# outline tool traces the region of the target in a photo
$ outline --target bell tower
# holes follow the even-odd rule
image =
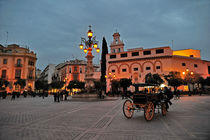
[[[113,34],[113,40],[110,46],[111,50],[111,53],[115,53],[124,52],[124,44],[120,39],[120,34],[117,32]]]

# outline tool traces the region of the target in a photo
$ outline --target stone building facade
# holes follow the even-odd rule
[[[35,81],[35,70],[36,62],[37,58],[35,53],[27,48],[21,47],[20,46],[15,44],[10,44],[12,45],[4,46],[0,45],[0,78],[7,80],[10,83],[6,90],[11,93],[12,92],[16,90],[17,90],[17,88],[14,84],[17,80],[18,79],[25,79],[26,81],[26,85],[25,90],[30,90],[34,91]]]
[[[205,78],[210,75],[210,61],[202,60],[200,54],[200,50],[189,49],[181,50],[172,50],[170,46],[166,46],[162,47],[146,49],[140,48],[129,49],[126,51],[124,51],[124,43],[120,39],[120,33],[113,33],[113,41],[110,46],[110,53],[106,55],[107,63],[107,88],[109,92],[111,86],[110,81],[113,79],[129,78],[132,79],[132,83],[141,83],[145,82],[145,76],[149,73],[153,73],[151,74],[157,73],[162,76],[169,74],[169,72],[174,71],[181,72],[179,73],[184,73],[186,70],[192,72],[199,74]]]

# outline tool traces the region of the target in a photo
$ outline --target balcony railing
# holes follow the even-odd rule
[[[15,64],[15,67],[22,67],[24,65],[20,64]]]

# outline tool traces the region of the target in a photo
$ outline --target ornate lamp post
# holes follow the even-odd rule
[[[81,42],[80,46],[79,46],[81,50],[83,50],[86,55],[87,52],[86,59],[87,57],[87,62],[85,80],[85,86],[88,90],[92,87],[94,86],[94,82],[93,73],[94,71],[92,59],[95,57],[92,54],[92,49],[95,48],[97,53],[101,52],[100,51],[100,49],[98,47],[98,41],[96,41],[96,37],[94,36],[93,38],[93,33],[91,29],[91,27],[89,24],[89,29],[87,33],[88,39],[87,41],[85,38],[81,37]],[[84,42],[84,46],[83,44]]]
[[[116,79],[116,75],[111,73],[110,71],[107,76],[106,74],[105,77],[107,80],[108,78],[108,83],[107,84],[109,87],[108,86],[109,90],[111,90],[112,86],[111,88],[111,84],[112,80],[115,80]]]

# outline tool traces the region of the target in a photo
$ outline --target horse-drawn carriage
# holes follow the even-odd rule
[[[139,93],[137,89],[138,89],[140,85],[141,87],[148,86],[156,86],[158,85],[148,84],[134,84],[136,90],[132,97],[128,97],[128,99],[124,102],[123,107],[123,112],[126,118],[130,119],[133,115],[135,110],[143,110],[144,112],[144,116],[147,121],[151,121],[153,118],[155,113],[155,109],[159,110],[157,111],[161,110],[162,115],[165,116],[167,112],[168,105],[169,99],[166,94],[162,93],[163,92],[155,93]]]

